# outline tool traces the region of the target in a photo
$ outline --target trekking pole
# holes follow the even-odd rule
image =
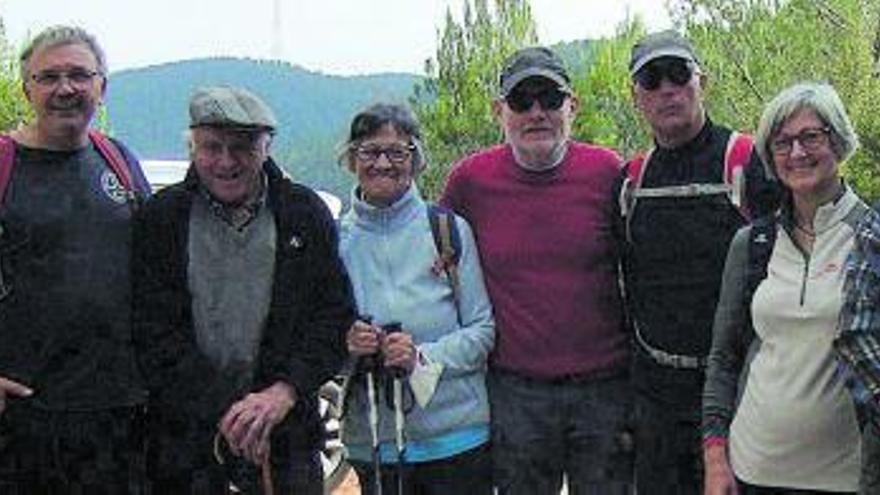
[[[404,495],[404,459],[405,441],[404,437],[405,423],[403,407],[403,395],[402,391],[403,385],[401,377],[395,376],[393,379],[393,394],[395,425],[395,437],[397,461],[397,491],[398,495]]]
[[[375,363],[369,363],[365,374],[366,378],[366,382],[368,403],[368,418],[371,436],[372,458],[375,486],[375,495],[382,495],[381,469],[380,458],[380,445],[378,428],[379,424],[378,405],[376,392],[375,375]],[[376,361],[373,357],[368,361]]]
[[[376,392],[376,375],[380,362],[378,353],[373,355],[363,356],[362,360],[366,383],[368,406],[368,420],[371,437],[371,454],[373,469],[375,495],[382,495],[381,466],[380,453],[378,399]],[[365,314],[361,319],[367,323],[372,323],[372,318]]]
[[[405,441],[405,416],[403,402],[403,380],[406,373],[404,369],[400,367],[393,367],[390,371],[393,379],[392,385],[395,431],[397,486],[397,495],[404,495],[404,463]],[[401,324],[395,322],[383,326],[383,329],[387,335],[401,331]]]

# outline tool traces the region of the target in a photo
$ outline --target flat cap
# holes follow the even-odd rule
[[[509,57],[505,63],[499,78],[499,84],[500,96],[505,97],[518,84],[528,78],[537,76],[553,80],[562,90],[571,91],[570,79],[562,61],[552,50],[544,47],[529,47],[518,50]]]
[[[699,66],[699,61],[693,46],[689,41],[674,30],[665,30],[646,35],[633,46],[629,65],[630,75],[635,75],[643,66],[656,59],[663,57],[674,57],[683,59]]]
[[[277,121],[271,109],[256,95],[243,88],[227,86],[209,86],[196,89],[189,102],[190,127],[206,126],[221,127],[263,128],[273,130],[277,127]]]

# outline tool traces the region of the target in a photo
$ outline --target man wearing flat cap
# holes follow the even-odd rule
[[[501,494],[558,494],[565,474],[570,493],[628,493],[632,473],[624,422],[631,405],[628,375],[629,343],[624,329],[617,274],[618,255],[611,234],[614,219],[610,201],[620,169],[620,158],[611,150],[573,141],[569,133],[579,103],[561,60],[548,48],[534,47],[517,51],[507,60],[499,79],[499,93],[492,107],[507,141],[463,159],[450,173],[442,201],[467,219],[475,231],[488,291],[495,310],[497,340],[491,357],[488,387],[491,409],[492,452],[495,483]]]
[[[624,248],[624,276],[628,310],[635,340],[634,372],[637,492],[656,494],[696,494],[702,492],[701,438],[700,434],[701,398],[706,361],[711,343],[713,321],[728,244],[737,229],[756,216],[771,211],[776,203],[776,191],[753,149],[751,138],[711,122],[704,109],[703,92],[707,79],[692,44],[672,30],[649,34],[633,45],[630,66],[634,103],[653,130],[654,148],[627,163],[614,204],[620,208],[619,241]]]
[[[345,355],[344,333],[355,317],[348,279],[339,258],[334,220],[320,198],[306,187],[290,182],[268,154],[277,121],[268,106],[248,90],[231,87],[198,88],[190,100],[189,150],[192,164],[184,181],[163,190],[142,208],[135,220],[133,265],[134,287],[134,337],[139,361],[150,391],[150,429],[148,467],[155,494],[223,494],[231,482],[243,493],[322,494],[322,469],[318,455],[322,435],[317,408],[317,388],[336,373]]]

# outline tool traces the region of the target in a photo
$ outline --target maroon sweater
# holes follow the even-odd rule
[[[612,234],[613,183],[620,173],[620,158],[610,150],[571,141],[565,160],[551,172],[529,172],[516,165],[510,145],[497,146],[465,158],[455,167],[449,176],[442,202],[464,216],[473,228],[480,252],[483,270],[496,318],[496,345],[490,362],[498,369],[540,378],[553,378],[571,374],[602,376],[625,368],[628,345],[622,322],[622,308],[617,275],[618,256]]]

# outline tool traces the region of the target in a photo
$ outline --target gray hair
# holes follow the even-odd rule
[[[71,44],[80,44],[85,46],[91,51],[97,62],[97,71],[104,77],[107,73],[106,55],[94,36],[78,26],[57,25],[45,29],[29,42],[20,55],[20,74],[22,81],[26,81],[28,76],[27,71],[28,62],[35,52],[41,49]]]
[[[414,148],[412,160],[413,175],[420,173],[424,168],[427,160],[421,137],[420,125],[415,117],[405,106],[395,103],[376,103],[356,114],[350,125],[350,130],[348,138],[341,148],[338,160],[340,165],[346,164],[351,158],[352,147],[374,135],[385,125],[390,125],[400,134],[408,139]]]
[[[821,82],[801,82],[785,88],[767,104],[761,117],[755,137],[756,149],[770,176],[775,178],[776,174],[772,155],[769,148],[771,142],[785,122],[798,112],[805,109],[812,110],[822,122],[830,128],[830,137],[832,149],[840,162],[845,161],[855,152],[859,145],[859,140],[839,95],[831,85]]]

